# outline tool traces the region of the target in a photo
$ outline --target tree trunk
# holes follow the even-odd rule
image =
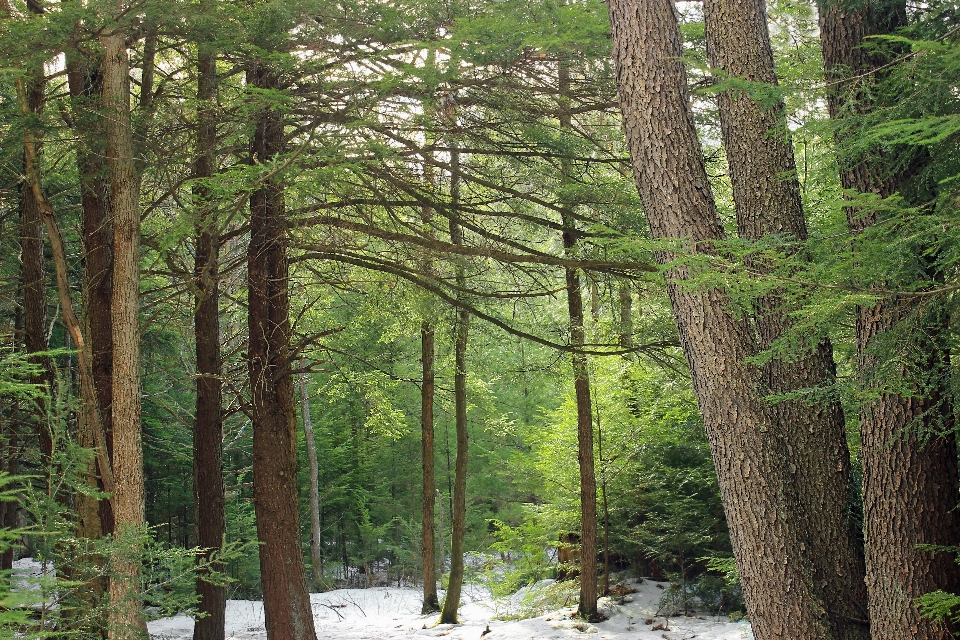
[[[112,401],[114,428],[112,463],[115,483],[113,504],[115,520],[113,566],[110,583],[111,604],[108,622],[111,637],[119,639],[146,637],[146,631],[139,594],[140,544],[145,525],[143,458],[141,442],[141,410],[139,312],[140,275],[139,266],[140,228],[139,181],[135,168],[130,111],[129,64],[124,27],[113,24],[101,39],[103,50],[103,94],[107,166],[110,178],[113,213],[114,266],[112,311],[113,337],[113,392]],[[118,17],[126,8],[119,1],[114,8]]]
[[[814,594],[829,619],[830,638],[857,640],[868,638],[863,559],[855,545],[845,515],[850,482],[850,463],[843,410],[838,403],[798,400],[782,401],[771,407],[771,415],[784,437],[790,462],[785,469],[799,502],[793,506],[798,530],[804,538],[802,559]],[[722,132],[727,158],[740,238],[756,241],[773,234],[798,241],[806,241],[807,233],[792,145],[789,141],[784,103],[778,99],[772,106],[763,104],[746,94],[727,91],[718,96]],[[766,3],[762,0],[705,0],[706,39],[709,63],[731,78],[764,83],[770,88],[777,85],[767,24]],[[763,369],[763,386],[758,393],[781,395],[835,386],[832,346],[825,340],[813,352],[787,360],[775,356]],[[776,291],[759,298],[755,303],[754,322],[759,350],[767,350],[791,331],[790,304]],[[765,272],[767,264],[748,258],[751,267]]]
[[[248,308],[249,340],[248,359],[253,415],[253,464],[255,507],[267,634],[270,640],[316,640],[300,540],[296,458],[296,420],[291,362],[288,282],[289,278],[283,188],[275,179],[269,178],[251,196],[250,243],[248,253]],[[283,149],[283,124],[277,111],[267,107],[258,113],[252,149],[255,161],[261,165],[272,161]],[[275,91],[280,90],[280,80],[277,73],[259,60],[251,61],[247,76],[248,85],[260,90]]]
[[[625,281],[618,284],[619,314],[619,319],[618,326],[619,332],[618,343],[621,348],[628,349],[633,348],[633,306],[632,294],[629,282]]]
[[[865,402],[860,415],[863,474],[864,529],[870,622],[874,640],[892,640],[896,638],[943,639],[954,637],[944,626],[921,617],[913,599],[940,588],[951,592],[960,585],[960,572],[951,554],[918,551],[917,544],[955,545],[960,529],[957,514],[958,474],[953,409],[950,397],[949,332],[936,303],[921,307],[918,300],[892,297],[857,311],[856,332],[859,382],[872,392],[880,391],[879,398]],[[830,117],[841,121],[845,109],[853,115],[874,109],[868,85],[875,81],[875,73],[890,61],[870,54],[863,46],[867,37],[891,33],[905,22],[906,11],[902,1],[880,7],[830,2],[820,10],[821,39],[825,70],[834,90],[827,94]],[[852,161],[841,159],[840,175],[843,188],[887,197],[901,188],[907,175],[893,172],[886,156],[891,150],[877,149]],[[878,212],[851,207],[847,211],[849,227],[855,234],[880,221]],[[877,353],[892,336],[910,348],[906,354]],[[925,266],[919,254],[913,267],[932,283],[942,276]],[[887,392],[893,379],[917,391],[910,396]],[[896,362],[895,371],[884,371],[886,362]],[[921,371],[926,379],[917,380],[910,370]],[[936,434],[924,443],[917,434]],[[895,288],[897,283],[866,283]],[[838,143],[842,145],[844,133],[838,134]]]
[[[102,112],[102,58],[91,58],[76,49],[70,49],[66,56],[69,87],[71,96],[71,120],[78,139],[76,152],[81,191],[83,254],[84,332],[95,392],[95,404],[91,406],[84,398],[81,403],[81,417],[78,439],[82,446],[94,446],[96,439],[92,430],[95,419],[102,423],[107,460],[112,456],[112,340],[113,228],[104,147],[104,122]],[[113,513],[109,500],[100,501],[81,494],[77,496],[80,517],[77,535],[93,539],[113,531]],[[103,490],[103,483],[97,478],[96,463],[92,463],[87,482]]]
[[[46,288],[47,280],[44,257],[42,216],[38,199],[27,178],[21,185],[21,280],[22,284],[24,345],[28,354],[47,350],[46,313]],[[27,111],[30,116],[39,117],[43,112],[45,84],[43,69],[38,65],[27,70],[28,76],[25,85]],[[53,452],[53,440],[46,418],[45,411],[41,409],[33,418],[32,422],[38,437],[42,459],[48,474]],[[45,386],[48,392],[53,393],[51,364],[48,358],[41,358],[39,363],[43,368],[43,373],[32,382]],[[34,143],[36,171],[41,172],[42,142],[38,140]]]
[[[425,321],[421,325],[421,349],[422,371],[421,404],[421,436],[423,488],[422,493],[422,525],[423,595],[422,614],[432,613],[440,610],[437,589],[437,580],[435,532],[435,508],[436,494],[434,466],[434,378],[435,332],[432,323]]]
[[[465,530],[466,492],[466,481],[468,450],[467,401],[466,392],[466,361],[470,314],[465,309],[457,309],[453,331],[455,355],[454,395],[455,399],[456,447],[452,511],[451,562],[447,593],[442,606],[440,624],[456,624],[464,573],[463,545]],[[451,211],[449,225],[452,244],[463,244],[463,233],[459,221],[459,153],[456,149],[456,145],[452,143],[451,160]],[[462,288],[466,285],[464,262],[458,259],[455,267],[457,285]]]
[[[193,189],[196,211],[196,250],[194,274],[196,293],[194,319],[197,371],[195,420],[193,434],[194,499],[197,545],[206,551],[197,557],[199,568],[197,580],[198,610],[203,615],[197,619],[194,629],[194,640],[222,640],[225,635],[226,586],[203,580],[208,571],[223,572],[224,563],[210,560],[222,547],[226,530],[222,453],[222,362],[220,346],[219,307],[219,218],[216,205],[210,197],[209,189],[199,182]],[[216,74],[216,49],[208,42],[199,42],[198,47],[197,86],[197,156],[194,163],[193,178],[200,180],[212,178],[216,171],[215,151],[217,143],[216,112],[217,81]],[[206,2],[202,8],[209,11],[210,3]]]
[[[323,585],[323,557],[320,518],[319,495],[319,470],[314,432],[313,428],[309,401],[308,376],[303,374],[300,387],[301,395],[301,410],[305,439],[305,444],[310,476],[309,501],[311,532],[310,552],[312,569],[312,581],[317,588]],[[306,367],[306,361],[301,359],[301,366]]]
[[[674,267],[667,271],[667,287],[710,444],[747,606],[755,635],[760,640],[779,638],[812,639],[830,637],[829,624],[799,559],[803,542],[793,512],[796,503],[789,480],[780,472],[787,454],[776,422],[756,392],[762,383],[762,372],[747,362],[756,352],[751,325],[742,317],[731,314],[729,297],[715,289],[690,289],[682,284],[696,275],[689,267]],[[723,238],[691,113],[681,39],[671,0],[610,0],[610,11],[619,97],[636,180],[653,238],[683,243],[686,252],[703,253],[713,251],[712,242]],[[656,256],[661,263],[669,264],[675,255],[663,249]]]
[[[577,410],[578,462],[580,477],[581,519],[580,552],[580,580],[581,584],[578,614],[586,620],[595,621],[599,619],[597,608],[597,529],[596,498],[597,490],[595,473],[592,404],[587,359],[583,353],[573,352],[571,357]],[[585,337],[582,294],[579,273],[576,268],[566,267],[565,272],[567,301],[571,346],[582,348],[585,343]],[[572,121],[569,106],[570,83],[569,62],[561,58],[558,71],[560,104],[559,122],[561,129],[571,129]],[[565,252],[572,253],[578,237],[572,210],[574,203],[563,203],[567,210],[563,216],[564,231],[562,239]],[[561,163],[564,182],[569,179],[569,161],[564,159]]]

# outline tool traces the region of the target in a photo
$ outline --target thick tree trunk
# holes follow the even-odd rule
[[[320,518],[319,493],[319,467],[309,399],[308,377],[305,373],[301,379],[300,387],[301,397],[301,414],[304,430],[305,444],[310,476],[309,495],[309,505],[311,529],[310,549],[312,580],[316,588],[323,585],[323,557]],[[302,360],[301,365],[306,366],[306,361]]]
[[[95,392],[96,403],[92,406],[84,399],[81,404],[82,417],[78,438],[82,446],[94,446],[96,439],[92,430],[95,420],[102,422],[107,460],[112,454],[112,348],[113,228],[104,147],[104,125],[102,113],[102,78],[100,58],[90,59],[78,50],[68,50],[66,58],[71,102],[71,118],[78,140],[76,152],[81,191],[83,254],[84,332]],[[94,539],[113,531],[113,513],[109,500],[99,501],[81,494],[77,496],[79,513],[78,532],[80,536]],[[103,490],[103,484],[97,478],[96,463],[92,463],[87,483]]]
[[[798,561],[804,541],[793,512],[797,503],[789,480],[781,472],[788,454],[776,421],[756,391],[762,384],[762,371],[746,363],[757,352],[752,328],[744,318],[731,314],[729,297],[717,290],[688,289],[681,283],[697,275],[685,266],[667,271],[667,287],[713,456],[744,593],[755,636],[760,640],[777,638],[814,639],[830,637],[830,627],[822,604],[813,592],[803,563]],[[687,252],[712,252],[712,241],[723,239],[690,109],[681,38],[671,0],[610,0],[610,11],[619,97],[636,180],[652,237],[683,243]],[[669,265],[674,255],[661,250],[657,260]]]
[[[580,597],[578,614],[585,619],[593,621],[598,620],[597,599],[597,508],[596,499],[597,489],[595,472],[592,403],[586,355],[573,351],[571,359],[577,411],[578,461],[580,476],[581,520],[580,549]],[[579,272],[576,268],[566,267],[565,274],[568,314],[571,346],[582,348],[585,342],[583,303]],[[561,58],[558,70],[558,87],[560,99],[559,123],[562,130],[571,128],[572,122],[569,106],[570,83],[569,62]],[[564,230],[562,238],[565,251],[571,254],[577,241],[576,223],[572,215],[573,203],[564,203],[568,210],[563,217]],[[569,161],[562,160],[563,179],[567,180],[570,172]]]
[[[209,197],[209,190],[200,183],[194,189],[196,212],[196,250],[194,275],[196,290],[194,321],[197,367],[195,420],[193,435],[194,499],[197,545],[205,550],[197,559],[200,568],[197,579],[198,611],[204,615],[197,619],[194,629],[194,640],[222,640],[225,635],[226,586],[205,581],[203,575],[209,571],[221,572],[225,568],[222,562],[210,563],[211,556],[221,549],[226,531],[225,501],[222,456],[222,362],[220,346],[219,307],[219,219],[216,206]],[[200,42],[198,46],[197,129],[197,153],[192,176],[199,180],[212,178],[216,171],[215,151],[217,142],[215,101],[217,93],[216,51],[208,42]]]
[[[809,563],[809,581],[828,618],[831,638],[856,640],[868,638],[863,559],[854,544],[845,514],[850,482],[850,463],[843,412],[838,402],[787,400],[771,406],[771,414],[784,438],[790,463],[785,467],[799,502],[795,507],[797,526],[804,537],[802,562]],[[728,91],[718,95],[722,133],[727,157],[740,238],[756,241],[773,234],[802,241],[808,239],[793,151],[789,141],[784,103],[763,104],[744,93]],[[729,77],[777,86],[767,24],[766,3],[762,0],[704,0],[708,62]],[[833,386],[836,379],[831,346],[826,340],[811,353],[787,360],[775,356],[763,369],[763,388],[757,392],[781,395]],[[791,330],[790,305],[777,291],[756,300],[754,321],[759,349],[767,350]],[[763,272],[766,264],[750,259],[751,266]]]
[[[111,604],[108,624],[111,637],[120,639],[145,637],[146,631],[139,594],[140,542],[145,525],[143,458],[141,442],[141,411],[139,305],[140,281],[139,274],[140,240],[139,181],[135,167],[130,109],[129,61],[126,46],[127,34],[118,26],[113,26],[107,35],[100,37],[103,50],[103,94],[107,166],[110,178],[113,219],[115,268],[113,278],[112,322],[113,326],[113,389],[112,404],[114,428],[112,461],[115,484],[113,504],[115,520],[113,566],[110,583]],[[119,1],[115,7],[116,15],[122,15],[125,8]]]
[[[251,195],[251,234],[248,255],[249,372],[253,413],[253,464],[255,507],[267,633],[270,640],[316,640],[300,540],[296,453],[296,418],[291,365],[287,243],[284,219],[283,186],[274,179],[268,180]],[[261,164],[269,162],[283,150],[283,124],[276,110],[265,108],[258,115],[252,149],[255,161]],[[257,89],[276,91],[281,87],[277,73],[259,61],[252,61],[247,74],[248,83]]]
[[[434,402],[435,380],[434,369],[435,347],[435,332],[432,323],[426,321],[421,324],[421,350],[422,372],[421,401],[421,438],[423,487],[422,492],[422,526],[423,594],[422,614],[432,613],[440,610],[437,588],[437,580],[435,532],[435,507],[436,495],[434,462]]]
[[[960,521],[957,516],[958,472],[953,410],[950,394],[948,330],[935,304],[921,309],[917,300],[892,297],[871,306],[858,309],[856,331],[859,376],[864,387],[882,392],[862,407],[860,417],[863,470],[864,531],[866,555],[866,578],[872,634],[875,640],[892,640],[896,638],[943,639],[954,637],[946,628],[920,616],[914,598],[937,589],[954,591],[960,583],[960,572],[951,554],[922,552],[915,547],[919,544],[953,545],[960,534]],[[867,85],[875,81],[874,75],[888,60],[871,55],[863,45],[868,36],[891,33],[906,21],[904,3],[895,2],[880,6],[828,2],[820,11],[821,41],[827,78],[835,89],[827,97],[831,117],[840,121],[845,114],[864,113],[874,108]],[[892,171],[882,148],[853,160],[841,159],[841,184],[845,189],[888,196],[900,189],[906,176]],[[911,353],[905,354],[895,371],[884,371],[883,363],[901,356],[877,353],[894,332],[899,343],[911,345]],[[849,227],[855,234],[880,221],[877,212],[850,207],[847,212]],[[916,395],[906,396],[884,391],[892,380],[916,388]],[[934,283],[941,275],[929,271],[918,255],[916,268]],[[923,372],[924,380],[911,379],[910,369]],[[923,442],[918,433],[937,434]]]
[[[466,482],[468,451],[467,399],[466,392],[466,361],[470,314],[465,309],[457,309],[453,330],[455,357],[454,392],[455,402],[456,448],[452,509],[451,562],[447,593],[442,606],[440,624],[456,624],[464,573],[463,545],[465,530],[466,504]],[[463,233],[459,221],[459,152],[455,148],[451,153],[451,213],[449,225],[452,244],[463,244]],[[465,268],[459,259],[455,265],[457,285],[462,288],[466,285]]]

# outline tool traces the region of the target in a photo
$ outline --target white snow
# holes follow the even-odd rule
[[[465,584],[459,613],[460,625],[437,625],[438,614],[420,616],[421,592],[416,589],[384,587],[365,589],[344,589],[310,595],[318,639],[357,640],[374,640],[421,639],[443,637],[453,640],[479,640],[489,624],[490,633],[482,636],[484,640],[558,640],[572,638],[595,640],[737,640],[753,638],[748,622],[732,623],[713,617],[673,617],[666,619],[655,615],[662,590],[655,581],[646,580],[638,584],[630,584],[639,591],[625,596],[621,601],[605,597],[600,600],[600,608],[609,619],[590,625],[571,617],[577,603],[536,617],[512,620],[497,620],[497,616],[512,617],[524,608],[522,593],[504,601],[494,601],[483,587]],[[236,640],[262,640],[266,638],[262,602],[231,600],[226,605],[226,637]],[[192,639],[193,619],[183,614],[149,622],[150,636],[156,640],[188,640]],[[526,589],[527,593],[547,587],[549,580]]]

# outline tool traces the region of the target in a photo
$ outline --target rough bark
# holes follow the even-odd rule
[[[948,330],[935,303],[922,308],[918,300],[893,297],[857,310],[856,331],[859,382],[867,388],[881,390],[879,397],[862,405],[860,417],[863,471],[864,532],[870,621],[874,640],[892,640],[896,638],[943,639],[954,637],[946,627],[920,617],[914,598],[937,589],[955,590],[960,583],[960,572],[951,555],[918,551],[916,544],[955,544],[960,532],[956,509],[958,490],[957,456],[950,388]],[[829,115],[840,122],[846,115],[862,114],[874,108],[869,88],[888,59],[870,53],[863,45],[868,36],[891,33],[905,22],[905,6],[901,1],[882,4],[829,2],[820,11],[821,41],[825,68],[833,89],[828,95]],[[908,175],[894,169],[889,156],[892,150],[877,149],[854,159],[841,159],[840,178],[845,189],[888,196],[898,191]],[[846,213],[850,230],[857,234],[880,221],[878,211],[849,207]],[[881,354],[891,335],[922,356]],[[893,380],[916,390],[912,396],[889,392],[884,388]],[[916,267],[932,283],[941,276],[926,267],[918,255]],[[910,370],[923,372],[925,380],[917,380]],[[898,363],[892,371],[882,365],[892,360]],[[837,137],[841,147],[845,136],[841,128]]]
[[[598,620],[597,599],[597,508],[596,499],[597,489],[595,471],[592,403],[586,354],[575,351],[571,355],[571,359],[577,411],[578,463],[580,478],[581,519],[580,548],[580,596],[578,614],[585,619],[593,621]],[[579,271],[575,268],[566,266],[565,272],[567,304],[571,346],[582,349],[585,343],[583,303]],[[558,71],[558,87],[560,98],[559,122],[561,129],[570,129],[572,124],[569,106],[570,80],[569,61],[561,59]],[[572,254],[577,241],[576,221],[572,209],[574,204],[567,201],[564,205],[562,242],[566,253]],[[568,160],[561,160],[562,177],[565,181],[569,178],[570,168]]]
[[[423,489],[422,490],[422,547],[424,591],[423,595],[422,614],[432,613],[440,610],[437,588],[437,572],[435,552],[435,503],[436,497],[434,447],[434,410],[433,406],[435,386],[434,362],[435,354],[435,332],[432,323],[426,321],[421,324],[421,350],[422,372],[421,401],[421,436]]]
[[[140,234],[139,181],[135,167],[130,109],[129,61],[126,46],[127,33],[115,23],[101,39],[103,50],[103,96],[107,168],[109,173],[113,219],[114,266],[112,312],[113,336],[113,386],[112,405],[114,429],[112,462],[115,484],[113,501],[115,524],[110,591],[111,602],[108,623],[110,637],[121,639],[146,637],[146,629],[139,596],[140,541],[145,525],[145,500],[141,427],[139,300],[140,286],[139,270]],[[113,8],[117,16],[123,15],[125,7],[118,1]]]
[[[721,290],[686,288],[682,282],[696,276],[690,267],[673,267],[666,272],[668,292],[710,444],[748,610],[755,635],[760,640],[783,638],[809,639],[829,637],[829,622],[800,562],[796,561],[803,543],[793,512],[796,501],[789,483],[780,472],[787,454],[776,422],[757,392],[762,383],[762,371],[746,363],[756,352],[752,328],[744,318],[730,313],[730,300]],[[610,10],[619,98],[636,181],[653,238],[682,243],[685,252],[705,253],[713,250],[712,241],[723,239],[690,109],[681,38],[672,2],[665,0],[611,0]],[[664,249],[657,254],[661,264],[670,264],[674,254]]]
[[[310,551],[312,580],[315,587],[321,587],[323,583],[323,559],[320,517],[319,494],[319,467],[309,401],[308,377],[305,373],[301,379],[300,389],[301,395],[301,414],[304,430],[305,444],[310,476],[309,495],[309,505],[311,529]],[[300,364],[305,367],[307,363],[303,359]]]
[[[95,405],[82,399],[78,438],[82,446],[93,446],[96,440],[92,430],[95,419],[101,421],[107,460],[112,454],[112,347],[113,228],[104,147],[104,125],[102,113],[102,60],[71,48],[66,55],[68,80],[71,97],[71,122],[77,137],[76,153],[81,194],[83,253],[83,325],[95,392]],[[109,501],[100,501],[84,495],[77,495],[78,510],[82,515],[78,523],[79,536],[94,539],[113,531],[113,513]],[[96,463],[92,463],[87,482],[103,491],[103,485],[97,476]]]
[[[451,520],[451,563],[447,592],[441,610],[440,624],[456,624],[464,573],[463,545],[465,530],[466,504],[466,481],[468,450],[467,402],[466,387],[466,362],[470,315],[468,311],[458,307],[453,330],[455,358],[454,388],[456,436],[456,456],[454,466],[454,478]],[[463,245],[463,234],[459,219],[459,152],[455,148],[451,153],[451,202],[449,224],[451,242],[456,245]],[[457,285],[462,288],[466,285],[464,264],[459,260],[455,266]]]
[[[200,181],[193,190],[196,208],[196,249],[194,275],[196,296],[194,318],[197,371],[196,386],[196,406],[193,437],[194,499],[197,545],[206,551],[197,557],[199,567],[196,588],[199,599],[198,611],[204,615],[198,618],[194,627],[194,640],[222,640],[225,634],[226,585],[209,582],[203,578],[208,571],[223,572],[224,564],[210,560],[222,547],[226,530],[225,501],[223,476],[222,375],[219,316],[219,257],[220,235],[216,204],[211,200],[208,189]],[[194,163],[193,178],[201,180],[213,177],[216,171],[215,151],[217,142],[216,111],[217,80],[216,75],[216,50],[207,42],[199,42],[198,47],[197,72],[197,155]]]
[[[275,178],[268,178],[251,196],[250,244],[248,251],[248,312],[249,334],[248,362],[253,416],[253,465],[255,508],[267,633],[270,640],[315,640],[315,633],[300,540],[296,458],[296,420],[291,362],[289,304],[289,275],[283,187]],[[252,149],[255,162],[262,164],[270,161],[283,151],[283,123],[277,111],[266,107],[258,113]],[[276,91],[281,87],[278,74],[259,60],[251,61],[247,76],[247,84],[258,89]]]
[[[854,542],[844,516],[850,484],[850,462],[843,411],[838,402],[823,402],[816,399],[780,401],[769,410],[783,436],[789,461],[784,470],[793,484],[798,502],[794,507],[798,530],[804,538],[801,550],[811,588],[826,612],[831,638],[868,639],[863,559]],[[785,241],[803,241],[808,238],[792,146],[789,141],[783,99],[757,98],[744,92],[728,91],[718,94],[719,113],[740,238],[753,241],[775,234]],[[708,61],[728,77],[766,85],[766,91],[776,91],[777,81],[767,25],[766,3],[762,0],[704,0]],[[814,351],[785,359],[776,355],[764,366],[761,393],[781,395],[833,387],[835,372],[830,341],[823,341]],[[767,350],[792,330],[791,303],[777,290],[757,299],[753,318],[759,349]],[[748,258],[749,265],[760,272],[768,271],[765,262]]]

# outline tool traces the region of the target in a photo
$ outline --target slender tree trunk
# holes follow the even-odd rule
[[[593,621],[599,619],[597,608],[597,512],[596,497],[597,491],[594,456],[594,443],[592,405],[589,376],[586,355],[578,352],[572,352],[572,366],[577,410],[578,462],[580,474],[581,520],[580,551],[580,576],[581,586],[578,613],[582,618]],[[581,349],[585,343],[583,304],[580,277],[577,268],[567,267],[565,271],[567,302],[571,345]],[[559,65],[560,129],[571,129],[572,121],[569,106],[570,83],[569,62],[562,58]],[[575,220],[572,215],[573,203],[564,203],[568,210],[564,215],[563,247],[567,253],[572,253],[578,238]],[[567,180],[570,172],[569,161],[562,160],[563,179]]]
[[[320,518],[319,493],[319,469],[314,432],[312,423],[309,399],[308,374],[302,374],[300,388],[301,394],[301,410],[305,439],[305,444],[310,476],[309,501],[311,532],[310,552],[312,569],[312,581],[317,588],[323,585],[323,557]],[[307,364],[305,360],[300,360],[303,367]]]
[[[793,506],[799,532],[805,538],[801,548],[809,583],[828,620],[830,638],[857,640],[868,638],[863,559],[855,545],[845,515],[850,483],[850,463],[843,412],[838,402],[787,400],[771,406],[771,415],[784,437],[790,462],[785,469],[799,502]],[[784,103],[762,104],[743,93],[728,91],[718,95],[721,125],[741,239],[758,240],[773,234],[805,242],[807,233],[792,145],[789,141]],[[704,0],[708,61],[730,77],[777,86],[764,0]],[[834,386],[836,380],[831,345],[826,339],[813,352],[787,360],[775,356],[763,369],[763,388],[758,392],[782,395]],[[776,291],[757,299],[754,319],[758,348],[768,350],[791,330],[790,304]],[[763,272],[767,265],[750,258],[751,266]]]
[[[757,392],[762,383],[762,371],[746,363],[757,352],[751,326],[744,318],[730,314],[730,300],[721,291],[685,288],[682,282],[696,276],[689,267],[674,267],[667,271],[667,287],[712,451],[744,593],[755,636],[760,640],[779,638],[814,639],[829,637],[829,624],[799,559],[803,543],[793,512],[796,501],[789,481],[781,472],[787,454],[776,422]],[[619,96],[635,177],[653,238],[682,242],[687,252],[704,253],[713,251],[712,242],[723,238],[691,113],[680,33],[671,0],[610,0],[610,11]],[[657,257],[662,264],[669,264],[675,255],[661,250]]]
[[[466,504],[466,481],[468,450],[467,402],[466,391],[466,362],[470,315],[465,309],[457,309],[453,331],[455,356],[454,392],[455,398],[456,452],[452,511],[451,564],[447,592],[442,606],[440,624],[456,624],[464,573],[463,545],[465,530]],[[451,154],[451,212],[449,225],[452,244],[463,244],[463,233],[459,221],[459,153],[454,142]],[[462,288],[466,283],[465,269],[462,261],[458,260],[455,267],[457,284]]]
[[[920,617],[914,598],[937,589],[953,591],[960,585],[960,572],[951,554],[918,551],[917,544],[953,545],[960,536],[960,521],[957,514],[958,474],[953,408],[950,398],[949,330],[936,303],[921,307],[917,299],[888,298],[875,305],[858,308],[856,329],[860,383],[868,389],[881,391],[878,398],[864,403],[860,416],[863,473],[864,532],[866,556],[866,582],[873,640],[953,638],[953,634],[942,625]],[[869,36],[892,33],[906,22],[905,3],[893,2],[882,5],[823,2],[820,13],[821,39],[825,70],[834,90],[827,95],[830,117],[840,121],[845,111],[853,115],[875,109],[869,87],[888,60],[871,54],[864,45]],[[898,190],[908,176],[892,171],[888,150],[876,149],[853,160],[841,159],[840,176],[844,189],[889,196]],[[881,221],[878,212],[851,207],[847,211],[849,227],[855,234]],[[910,345],[910,351],[902,356],[877,353],[893,334],[900,344]],[[932,283],[942,276],[925,265],[919,254],[913,267]],[[886,391],[892,379],[916,389],[916,395],[906,396]],[[917,380],[910,370],[922,371],[925,379]],[[936,434],[924,443],[919,433]],[[893,372],[885,365],[892,360],[898,364]]]
[[[205,581],[204,577],[209,571],[222,572],[225,567],[222,562],[210,560],[222,547],[226,530],[225,500],[223,476],[222,375],[219,310],[219,215],[207,188],[200,182],[193,189],[196,209],[196,251],[194,276],[196,291],[194,322],[197,367],[195,420],[193,433],[194,501],[197,545],[206,551],[196,558],[200,568],[197,579],[198,611],[204,615],[197,619],[194,629],[194,640],[222,640],[225,635],[226,586]],[[198,43],[197,90],[197,153],[192,176],[199,181],[215,176],[217,139],[216,112],[217,81],[216,74],[216,49],[207,41]],[[211,2],[203,2],[202,9],[209,11]]]
[[[140,347],[139,337],[140,237],[139,179],[136,173],[130,112],[130,80],[125,28],[112,24],[101,40],[103,51],[103,95],[107,165],[110,178],[113,213],[114,266],[112,311],[113,335],[113,388],[112,405],[114,425],[113,454],[115,531],[110,586],[111,604],[108,623],[110,636],[119,639],[146,637],[146,629],[139,596],[140,542],[145,525],[144,483],[141,426]],[[114,7],[115,15],[121,16],[126,8],[118,1]]]
[[[432,613],[440,610],[437,589],[437,581],[435,530],[435,504],[436,500],[434,448],[434,383],[435,332],[432,323],[425,321],[421,324],[421,349],[422,371],[421,404],[421,436],[423,488],[422,493],[422,547],[424,591],[423,595],[422,614]]]
[[[316,638],[300,541],[296,456],[296,422],[290,348],[289,281],[283,186],[275,179],[270,178],[251,195],[251,233],[248,257],[248,308],[249,340],[248,359],[253,415],[253,464],[255,507],[267,633],[270,640],[312,640]],[[260,164],[268,163],[283,151],[283,123],[275,109],[263,108],[258,115],[252,149],[255,161]],[[260,90],[275,91],[281,89],[278,73],[259,60],[251,61],[247,76],[248,85]]]
[[[618,341],[621,348],[628,349],[633,347],[633,305],[632,294],[629,282],[621,282],[618,286],[619,312],[619,337]]]
[[[421,549],[423,564],[423,601],[421,611],[423,615],[439,611],[436,534],[435,510],[437,499],[435,471],[435,430],[434,409],[435,387],[435,325],[428,319],[421,322],[421,360],[422,366],[421,403],[422,510]],[[434,238],[433,220],[434,210],[430,205],[421,208],[421,220],[424,236]],[[432,190],[435,186],[435,170],[429,162],[423,162],[425,184]],[[431,258],[424,258],[423,271],[433,274],[436,267]],[[436,52],[432,50],[428,54],[427,64],[430,68],[435,64]],[[431,102],[423,109],[432,119],[436,104]],[[441,518],[441,550],[443,534]]]
[[[27,179],[21,186],[21,280],[22,284],[24,345],[28,354],[44,351],[48,348],[46,334],[46,286],[47,282],[43,246],[43,229],[40,204]],[[27,113],[37,118],[42,114],[45,100],[45,81],[42,67],[38,64],[35,68],[28,69],[29,76],[25,84]],[[32,419],[39,441],[41,454],[45,465],[49,464],[53,454],[53,440],[43,409]],[[39,363],[44,371],[33,381],[46,387],[48,392],[53,393],[51,364],[47,358],[41,358]],[[34,143],[36,171],[41,172],[42,142],[38,140]]]

